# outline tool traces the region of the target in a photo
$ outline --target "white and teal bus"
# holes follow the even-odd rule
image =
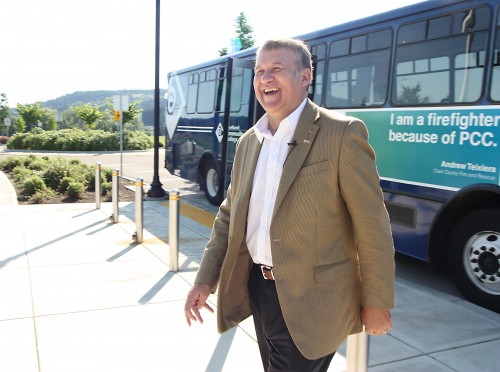
[[[457,1],[431,0],[381,14],[299,36],[309,45],[314,58],[314,77],[309,96],[317,105],[358,117],[366,123],[375,152],[386,204],[391,220],[396,251],[448,269],[466,299],[492,310],[500,312],[500,2],[496,0]],[[166,109],[166,167],[171,173],[198,183],[211,203],[220,204],[228,184],[236,140],[263,115],[252,90],[254,48],[170,73]]]

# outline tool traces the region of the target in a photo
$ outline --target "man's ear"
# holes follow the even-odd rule
[[[302,84],[304,87],[308,87],[311,81],[311,70],[307,68],[304,68],[302,71]]]

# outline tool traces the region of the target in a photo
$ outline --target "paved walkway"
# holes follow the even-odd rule
[[[183,316],[184,299],[193,281],[206,242],[209,236],[211,216],[186,204],[181,205],[179,272],[169,272],[170,261],[168,240],[169,210],[167,201],[144,201],[144,243],[136,244],[131,237],[136,232],[134,203],[121,203],[119,222],[113,225],[110,220],[112,205],[104,202],[98,211],[93,204],[17,205],[13,189],[4,175],[0,172],[0,227],[2,235],[0,246],[0,372],[145,371],[262,371],[251,318],[221,337],[216,331],[215,316],[206,312],[204,325],[196,324],[188,328]],[[368,371],[497,371],[500,364],[500,315],[475,306],[457,296],[444,294],[440,291],[420,287],[398,272],[397,285],[397,307],[394,311],[394,328],[388,336],[371,338]],[[346,371],[346,347],[345,343],[335,357],[330,371]]]

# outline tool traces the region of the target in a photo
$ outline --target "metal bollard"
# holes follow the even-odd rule
[[[178,245],[179,231],[179,214],[180,210],[179,206],[180,202],[180,195],[178,190],[171,190],[169,193],[169,235],[170,257],[170,271],[177,272],[178,270],[178,255],[179,249]]]
[[[356,334],[348,336],[347,345],[347,372],[366,372],[368,369],[369,341],[369,335],[363,331],[363,332]]]
[[[112,200],[113,208],[112,219],[113,223],[118,223],[119,219],[119,171],[118,169],[114,169],[112,173]]]
[[[136,178],[135,184],[136,188],[135,193],[135,211],[136,231],[134,237],[135,242],[139,244],[143,242],[143,202],[144,198],[143,183],[143,178]]]
[[[101,163],[96,163],[95,174],[95,199],[96,209],[100,209],[101,207],[101,200],[102,192],[101,185],[102,181],[101,170]]]

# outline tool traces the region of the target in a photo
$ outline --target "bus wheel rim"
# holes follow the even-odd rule
[[[471,237],[467,243],[464,251],[463,262],[466,273],[475,285],[485,292],[496,295],[500,295],[500,234],[496,232],[481,232]]]
[[[218,180],[217,171],[214,169],[209,169],[206,176],[206,184],[207,190],[209,194],[210,195],[214,197],[217,195],[218,191]]]

